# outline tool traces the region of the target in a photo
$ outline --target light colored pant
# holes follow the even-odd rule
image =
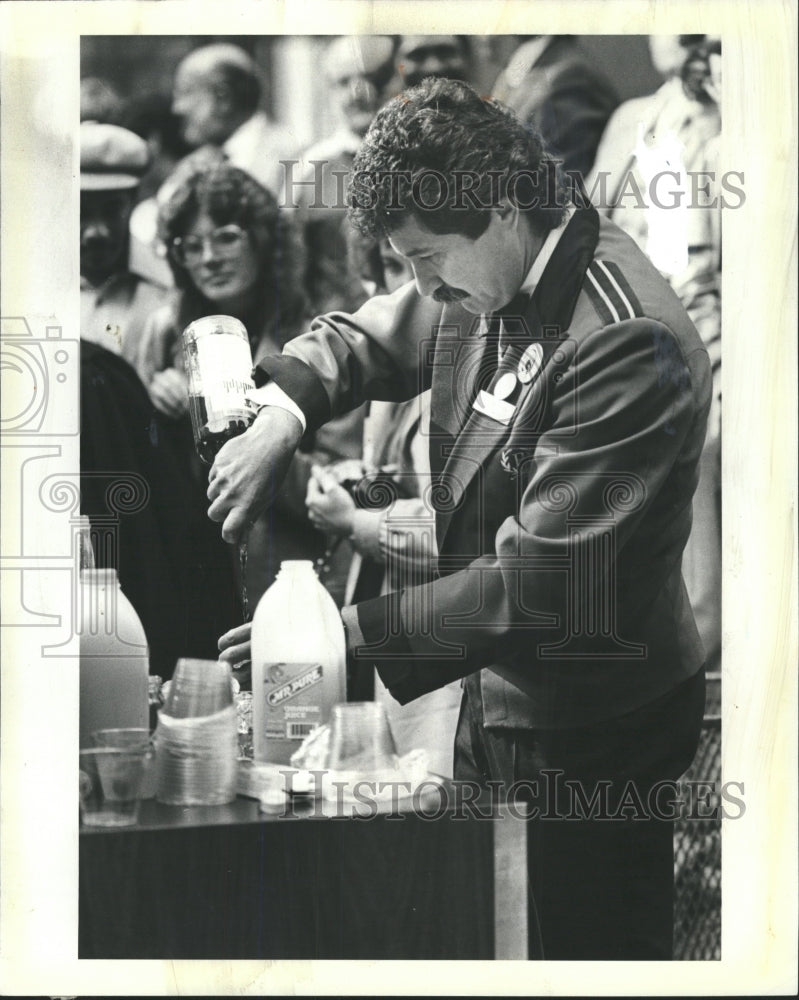
[[[708,672],[719,672],[721,664],[721,458],[720,437],[714,436],[705,446],[700,461],[700,474],[698,486],[693,501],[693,526],[683,557],[682,572],[706,655],[705,665]]]

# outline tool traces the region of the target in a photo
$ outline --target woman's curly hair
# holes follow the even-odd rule
[[[296,334],[298,325],[305,313],[305,298],[302,286],[303,265],[301,247],[294,225],[280,209],[274,196],[247,173],[225,161],[200,157],[183,165],[177,178],[177,187],[159,210],[158,235],[167,249],[167,257],[177,287],[181,292],[177,320],[183,326],[200,316],[216,311],[216,307],[200,293],[185,266],[180,263],[172,247],[172,240],[185,235],[199,214],[205,213],[219,226],[237,224],[251,236],[260,262],[260,312],[273,315],[276,339],[281,343]]]

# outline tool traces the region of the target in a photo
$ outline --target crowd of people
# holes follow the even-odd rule
[[[244,322],[255,360],[278,352],[322,313],[353,312],[372,296],[392,293],[414,278],[409,262],[385,239],[352,233],[347,219],[345,181],[376,113],[404,90],[431,76],[469,82],[474,54],[467,36],[346,36],[329,41],[321,68],[340,122],[309,149],[297,149],[291,126],[272,121],[263,108],[260,68],[245,51],[227,42],[198,46],[175,68],[173,92],[122,99],[108,80],[82,80],[80,142],[80,231],[82,386],[81,460],[84,512],[104,517],[104,494],[93,486],[98,473],[139,472],[150,485],[150,505],[120,521],[118,556],[121,585],[140,614],[151,645],[151,670],[168,678],[178,656],[217,657],[217,638],[241,621],[240,591],[244,572],[251,607],[272,582],[282,559],[313,558],[340,607],[436,577],[436,531],[428,501],[430,389],[404,402],[373,401],[306,434],[273,507],[252,524],[245,570],[207,516],[207,471],[194,456],[181,339],[183,327],[204,314],[225,313]],[[631,173],[644,193],[656,172],[670,169],[682,184],[686,170],[714,171],[720,131],[720,46],[702,35],[651,38],[652,61],[665,81],[657,93],[620,104],[615,88],[572,36],[518,36],[491,95],[544,135],[551,154],[583,179],[584,194],[634,239],[682,300],[713,361],[714,399],[683,568],[710,669],[720,658],[720,225],[716,208],[671,212],[624,197]],[[424,745],[437,771],[449,775],[462,690],[457,679],[401,707],[368,665],[347,676],[351,699],[378,698],[387,705],[400,752]]]

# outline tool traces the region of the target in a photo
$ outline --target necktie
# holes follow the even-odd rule
[[[530,341],[523,318],[529,302],[529,296],[520,293],[503,308],[488,318],[486,333],[487,343],[485,356],[493,362],[486,366],[483,384],[473,405],[480,412],[504,424],[508,423],[512,416],[519,387],[517,369],[521,355]]]
[[[528,338],[524,318],[529,301],[529,295],[521,291],[504,307],[492,317],[492,323],[496,324],[497,350],[497,362],[498,372],[502,372],[515,370],[518,359]]]

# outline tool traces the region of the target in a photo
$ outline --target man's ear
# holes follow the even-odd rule
[[[234,109],[234,103],[230,87],[223,81],[219,80],[214,83],[212,87],[212,91],[215,103],[218,111],[223,114],[230,114]]]
[[[519,215],[519,210],[517,206],[513,205],[509,199],[505,198],[491,209],[496,212],[500,220],[503,224],[514,228],[518,225]]]

